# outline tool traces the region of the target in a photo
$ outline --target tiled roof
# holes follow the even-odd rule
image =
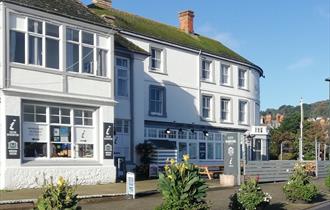
[[[115,44],[121,46],[134,53],[144,54],[145,55],[149,55],[149,53],[136,45],[127,39],[120,35],[119,34],[115,34]]]
[[[117,10],[112,8],[108,9],[101,8],[94,4],[88,6],[92,11],[101,16],[105,15],[114,17],[114,26],[124,31],[130,32],[152,38],[175,44],[192,49],[197,50],[217,56],[225,58],[244,63],[250,65],[259,70],[262,75],[264,71],[259,67],[253,63],[241,56],[218,41],[209,38],[201,35],[195,34],[191,35],[181,31],[176,27],[157,22],[146,18],[129,13]]]
[[[78,0],[0,0],[0,2],[6,2],[22,6],[27,7],[54,14],[82,21],[109,27],[110,25],[100,17],[94,14],[84,5]]]

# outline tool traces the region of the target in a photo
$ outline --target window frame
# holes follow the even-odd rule
[[[213,121],[214,117],[214,96],[212,95],[203,93],[201,96],[201,113],[200,115],[202,120],[207,121]],[[204,97],[210,99],[209,103],[209,107],[204,107]],[[204,116],[204,108],[205,110],[208,109],[209,111],[209,116],[207,117]]]
[[[121,98],[125,98],[126,99],[130,97],[130,59],[125,57],[119,56],[115,56],[115,77],[116,81],[115,88],[116,91],[115,92],[117,97]],[[120,66],[121,70],[125,70],[127,73],[127,77],[119,76],[118,70],[119,71],[117,63],[117,59],[127,60],[127,67]],[[118,91],[119,91],[119,86],[118,88],[119,83],[119,79],[126,80],[127,84],[127,94],[126,96],[122,95],[120,95]]]
[[[227,63],[220,63],[220,84],[221,86],[232,87],[232,65]],[[225,75],[227,77],[227,81],[226,83],[223,81],[224,75],[224,67],[226,67],[227,73],[227,75]]]
[[[244,68],[240,67],[238,69],[238,88],[244,90],[248,90],[248,86],[249,80],[248,81],[249,75],[247,74],[249,74],[248,70]],[[242,77],[241,76],[241,72],[243,72],[244,78]],[[244,83],[243,87],[241,83],[243,81]]]
[[[228,97],[221,97],[220,100],[220,122],[225,123],[232,123],[232,99]],[[226,109],[227,115],[227,119],[224,119],[222,118],[224,109],[223,108],[223,103],[221,102],[225,101],[229,102],[227,104],[227,111]]]
[[[246,100],[239,100],[238,103],[238,123],[242,125],[248,125],[248,118],[249,120],[248,112],[249,108],[248,101]],[[241,104],[243,104],[244,102],[244,119],[242,122],[241,118],[242,120],[241,116],[242,112],[241,111]]]
[[[150,85],[149,88],[149,116],[158,117],[167,117],[166,108],[166,88],[163,86]],[[161,105],[161,111],[163,112],[153,112],[151,109],[152,105],[151,92],[153,89],[164,92],[162,94],[161,100],[162,98]],[[156,102],[158,101],[154,100],[152,101]]]
[[[204,58],[202,58],[201,61],[201,77],[200,75],[201,81],[206,82],[214,83],[214,61],[210,59]],[[204,68],[204,64],[202,63],[208,63],[209,65],[209,69]],[[209,78],[204,78],[204,72],[208,72],[207,73],[209,76]]]
[[[151,46],[150,49],[150,71],[153,72],[161,73],[165,73],[164,67],[163,63],[164,65],[164,60],[166,60],[162,57],[164,57],[164,49],[163,49],[159,47],[157,47]],[[157,53],[157,51],[159,52],[159,56],[160,58],[158,59],[153,57],[153,53],[152,52],[154,49]],[[157,68],[153,66],[153,62],[155,59],[155,62],[159,62],[159,68]]]

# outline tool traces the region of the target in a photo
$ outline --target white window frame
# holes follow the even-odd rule
[[[221,63],[220,66],[220,85],[230,87],[232,87],[232,66],[229,64],[225,63]],[[223,79],[224,75],[227,77],[227,82],[224,82]],[[224,74],[224,69],[225,70],[224,68],[226,68],[227,72],[227,75]]]
[[[241,89],[248,90],[248,78],[249,78],[248,74],[248,70],[243,68],[240,68],[239,66],[238,71],[238,88]],[[241,77],[241,74],[239,73],[243,72],[244,77]],[[244,83],[244,84],[242,87],[241,82],[242,80]]]
[[[214,74],[213,76],[214,72],[213,67],[214,61],[210,60],[211,59],[202,58],[201,65],[201,81],[208,82],[212,82],[210,83],[214,82]],[[203,67],[203,63],[208,64],[209,68],[210,69],[207,69]],[[209,78],[205,78],[203,77],[205,71],[209,76]],[[205,66],[206,68],[206,65]]]
[[[212,95],[206,94],[202,94],[201,97],[201,118],[206,121],[211,121],[213,120],[214,104],[214,96]],[[208,98],[210,99],[209,103],[209,107],[204,106],[204,97]],[[204,109],[207,110],[205,109],[209,110],[209,117],[205,117],[204,114]]]
[[[115,67],[116,73],[116,92],[116,96],[122,98],[129,98],[130,94],[130,63],[129,59],[124,57],[116,56],[115,59],[115,63],[116,69]],[[124,97],[124,95],[120,95],[118,91],[119,91],[119,86],[118,88],[119,80],[119,79],[124,80],[126,80],[127,84],[127,93]],[[117,59],[127,60],[127,67],[120,66],[117,65]],[[120,68],[120,69],[125,71],[127,72],[127,76],[125,77],[121,76],[120,77],[118,72],[119,70],[119,66]]]
[[[165,73],[164,64],[165,59],[164,56],[164,49],[163,49],[159,47],[157,47],[151,46],[150,49],[150,71],[152,72]],[[157,59],[155,56],[155,59],[152,55],[152,51],[154,50],[160,53],[159,57],[161,58]],[[154,62],[152,61],[159,62],[159,68],[155,67],[153,67],[152,63]]]
[[[239,124],[247,125],[248,124],[248,120],[249,116],[248,115],[249,105],[247,100],[239,100],[238,103],[238,120]],[[243,109],[244,113],[243,113],[244,115],[244,119],[242,122],[241,117],[241,103],[242,103],[246,104],[244,106],[244,111]]]
[[[232,99],[227,97],[221,97],[220,102],[220,121],[224,123],[231,123],[232,121]],[[223,119],[222,116],[223,111],[224,111],[222,102],[224,101],[225,101],[229,102],[227,104],[227,110],[225,110],[227,113],[227,119]]]
[[[22,123],[22,127],[25,124],[32,124],[43,125],[47,127],[47,141],[34,142],[29,140],[25,140],[22,134],[23,150],[23,155],[22,160],[47,160],[51,162],[58,160],[73,160],[96,161],[98,158],[99,154],[97,153],[98,149],[97,150],[98,145],[96,140],[96,136],[95,114],[96,110],[88,108],[78,108],[64,105],[62,106],[47,104],[24,102],[22,105],[23,108],[25,105],[46,107],[46,122],[32,122],[24,120],[24,112],[22,115],[23,122]],[[69,127],[71,134],[71,142],[56,142],[58,144],[62,143],[71,144],[71,157],[51,157],[51,144],[55,142],[51,141],[51,135],[50,131],[52,126],[63,127]],[[47,143],[47,157],[25,157],[24,155],[25,143]],[[50,110],[51,107],[63,109],[70,109],[70,124],[62,124],[61,122],[57,123],[51,123],[50,120],[51,115]],[[92,117],[93,125],[76,125],[74,122],[74,110],[88,111],[92,112]],[[93,129],[93,138],[91,142],[78,142],[75,135],[75,128],[79,128],[84,127],[89,129]],[[93,144],[93,158],[85,158],[79,157],[79,144]]]
[[[166,91],[165,87],[161,86],[158,86],[152,85],[150,86],[149,87],[149,115],[151,116],[166,117]],[[161,94],[160,100],[151,99],[151,89],[156,89],[154,90],[162,91],[162,96]],[[161,111],[159,112],[155,112],[151,110],[151,105],[153,102],[156,103],[161,103],[161,105],[160,107]]]

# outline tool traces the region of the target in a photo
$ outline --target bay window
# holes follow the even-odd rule
[[[95,139],[94,138],[93,110],[72,108],[68,107],[28,104],[23,104],[23,131],[24,153],[24,158],[30,159],[41,158],[47,159],[60,158],[85,158],[89,159],[94,158]]]
[[[53,69],[60,69],[61,60],[65,60],[64,71],[82,73],[92,75],[105,77],[107,76],[108,60],[108,50],[110,45],[108,37],[103,36],[77,29],[75,29],[58,24],[23,16],[10,13],[9,22],[10,55],[9,56],[11,62],[37,66]],[[61,44],[65,44],[65,49],[61,49]],[[62,32],[66,33],[64,37],[60,35]]]
[[[239,88],[247,89],[247,71],[243,69],[239,69],[238,74],[238,84]]]

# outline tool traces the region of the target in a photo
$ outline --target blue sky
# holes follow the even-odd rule
[[[187,9],[195,10],[195,31],[218,40],[263,68],[266,78],[261,78],[261,109],[276,108],[283,104],[290,105],[299,105],[300,96],[304,98],[304,102],[308,103],[328,99],[328,84],[323,80],[330,75],[330,0],[297,0],[285,1],[271,0],[267,1],[263,0],[235,0],[231,1],[199,0],[166,0],[161,1],[149,0],[113,0],[113,7],[122,10],[172,25],[178,25],[178,12]],[[84,0],[85,3],[91,2]]]

